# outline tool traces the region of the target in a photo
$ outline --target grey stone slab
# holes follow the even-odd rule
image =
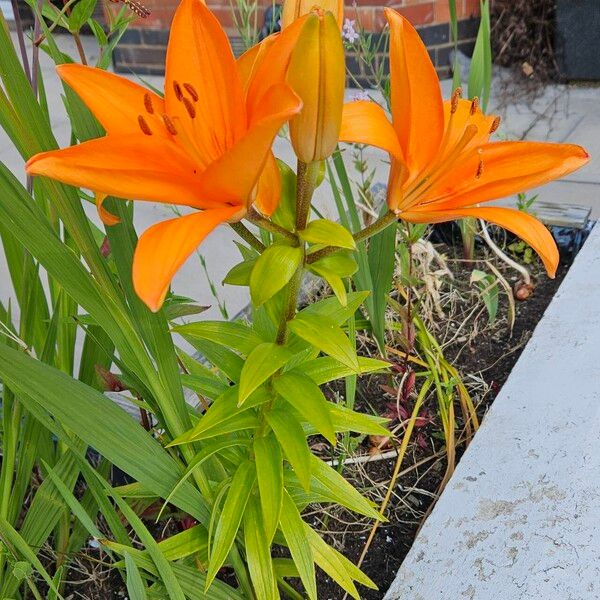
[[[538,599],[591,600],[600,598],[600,455],[598,448],[600,422],[600,227],[595,227],[472,442],[401,567],[385,600],[527,600]]]

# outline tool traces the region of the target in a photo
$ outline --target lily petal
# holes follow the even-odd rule
[[[214,203],[226,203],[245,204],[250,201],[251,194],[264,167],[275,136],[284,123],[300,110],[301,102],[289,86],[282,84],[272,87],[263,99],[259,111],[255,113],[247,134],[232,148],[218,160],[211,164],[200,176],[197,189],[199,196]]]
[[[130,135],[110,135],[60,150],[46,152],[35,155],[26,164],[27,174],[47,176],[67,184],[126,199],[139,199],[185,205],[197,208],[210,208],[221,204],[203,198],[198,189],[199,178],[194,172],[196,167],[179,147],[171,141],[153,136]]]
[[[162,305],[173,276],[204,238],[220,224],[233,217],[240,207],[227,207],[199,212],[165,221],[154,225],[145,231],[140,238],[134,254],[132,275],[135,291],[145,304],[154,312],[158,311]]]
[[[259,65],[261,64],[265,54],[270,46],[277,38],[277,34],[272,34],[250,48],[239,57],[236,62],[244,90],[247,91],[250,84]]]
[[[108,211],[103,205],[104,202],[108,196],[103,193],[96,193],[95,196],[97,212],[99,217],[104,225],[113,226],[120,223],[120,218],[113,214]]]
[[[416,174],[425,168],[435,156],[442,140],[444,125],[443,105],[439,80],[426,48],[417,32],[407,20],[394,10],[386,8],[385,13],[390,29],[390,56],[391,104],[393,121],[403,152],[404,158],[411,172]]]
[[[489,143],[472,150],[457,166],[427,192],[426,196],[428,200],[426,209],[443,210],[468,206],[504,197],[533,188],[564,176],[578,169],[589,161],[589,156],[585,149],[576,145],[521,141],[519,142],[499,142]]]
[[[383,108],[374,102],[366,101],[355,101],[344,104],[340,136],[340,141],[344,142],[365,144],[377,147],[387,152],[399,161],[403,161],[402,150],[396,132],[389,120]]]
[[[178,120],[200,147],[207,163],[216,159],[240,138],[246,127],[246,113],[241,78],[227,36],[215,16],[200,0],[182,0],[173,18],[166,59],[165,101],[168,114]],[[191,119],[185,103],[192,104],[198,118]]]
[[[272,86],[285,81],[292,53],[296,46],[299,36],[309,15],[305,15],[281,32],[272,36],[273,41],[262,55],[253,72],[247,95],[249,115],[260,109],[262,99]]]
[[[555,241],[546,226],[532,216],[524,212],[502,207],[472,207],[453,210],[437,211],[416,210],[400,213],[398,218],[415,223],[439,223],[469,217],[479,218],[493,223],[510,231],[523,240],[536,251],[542,260],[549,276],[554,278],[559,261],[559,253]]]
[[[279,169],[274,154],[270,152],[265,163],[263,170],[259,178],[257,188],[257,194],[254,203],[261,213],[266,216],[270,216],[277,208],[281,195],[281,178]]]
[[[148,123],[153,124],[159,116],[165,112],[163,99],[155,93],[127,79],[98,68],[75,64],[58,65],[56,70],[60,78],[74,90],[109,134],[113,133],[124,134],[129,133],[140,134],[140,127],[138,118],[141,114]],[[154,134],[166,134],[164,127],[159,123],[160,127],[152,127]]]

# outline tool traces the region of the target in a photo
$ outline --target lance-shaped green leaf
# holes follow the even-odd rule
[[[230,387],[214,401],[204,415],[200,417],[194,427],[174,440],[170,445],[174,445],[214,436],[225,432],[228,423],[248,412],[248,410],[271,400],[273,396],[264,386],[254,391],[242,406],[238,407],[238,387]]]
[[[334,272],[317,264],[310,265],[309,270],[316,275],[322,277],[329,285],[342,306],[347,306],[347,292],[343,280]]]
[[[356,372],[332,357],[320,357],[304,362],[302,365],[303,372],[319,385],[351,375]],[[360,374],[362,374],[384,370],[390,368],[390,363],[385,361],[364,357],[359,357],[358,361],[360,369]]]
[[[287,325],[291,331],[323,352],[331,356],[350,368],[353,372],[360,373],[360,367],[356,353],[350,341],[339,326],[332,320],[325,317],[300,313]]]
[[[358,513],[377,520],[385,520],[379,512],[373,508],[372,504],[355,489],[339,472],[311,453],[310,457],[311,461],[310,466],[313,478],[317,481],[316,491],[325,495],[328,493],[332,501],[342,505],[351,510]]]
[[[223,280],[223,284],[242,286],[248,286],[250,283],[250,278],[255,265],[258,259],[254,258],[252,259],[243,261],[232,267]]]
[[[248,461],[241,463],[233,477],[220,515],[217,523],[214,536],[211,543],[209,564],[205,588],[207,591],[225,560],[233,544],[242,519],[250,495],[255,482],[256,475],[254,463]]]
[[[347,294],[347,304],[343,306],[337,297],[329,297],[308,305],[308,306],[300,311],[303,314],[315,314],[327,317],[331,319],[338,325],[343,325],[359,308],[369,295],[369,291],[361,291],[359,292],[351,292]]]
[[[330,403],[328,402],[329,412],[336,432],[344,432],[348,431],[372,435],[390,436],[390,431],[383,426],[390,420],[377,416],[359,413],[343,406]]]
[[[277,408],[270,411],[266,414],[267,421],[273,430],[279,443],[283,449],[287,459],[295,471],[299,480],[307,491],[310,485],[311,469],[311,453],[301,424],[288,412],[281,408]]]
[[[331,272],[335,273],[340,277],[349,277],[355,274],[358,269],[358,265],[350,252],[346,251],[340,251],[326,256],[312,263],[312,266],[318,266]]]
[[[292,356],[289,350],[283,346],[273,343],[264,343],[257,346],[250,354],[247,358],[241,371],[239,386],[239,397],[238,401],[240,405],[245,402],[252,392],[255,390],[272,375],[286,364]]]
[[[130,554],[126,552],[125,559],[127,578],[127,589],[130,600],[147,600],[147,591],[138,568]]]
[[[371,589],[377,589],[377,585],[344,556],[326,543],[309,525],[305,523],[305,529],[304,533],[311,547],[317,565],[356,600],[360,600],[360,596],[354,584],[355,581]]]
[[[280,526],[294,562],[310,600],[317,600],[317,594],[314,562],[312,550],[305,533],[305,524],[292,498],[286,491],[284,495],[283,504],[283,509],[280,521]]]
[[[288,283],[302,263],[303,257],[302,248],[275,244],[266,249],[259,257],[252,271],[250,278],[250,290],[253,303],[257,306],[262,305],[273,296]]]
[[[191,343],[197,339],[203,339],[211,341],[236,351],[245,356],[249,355],[255,347],[264,341],[248,326],[240,322],[218,321],[201,321],[173,327],[173,331],[180,334]]]
[[[270,544],[278,525],[282,506],[283,488],[283,459],[281,446],[273,434],[262,437],[257,437],[254,441],[254,451],[258,486],[260,494],[260,502],[262,509],[265,534]]]
[[[329,410],[329,404],[320,389],[311,378],[298,371],[294,370],[285,373],[275,378],[273,384],[276,391],[289,403],[294,406],[306,421],[314,426],[331,444],[335,445],[336,441],[335,432]]]
[[[304,230],[298,232],[299,237],[305,241],[314,244],[325,244],[329,246],[333,246],[350,249],[354,249],[356,245],[351,233],[346,228],[339,224],[326,219],[318,219],[310,222]]]
[[[247,563],[257,600],[280,600],[270,552],[270,540],[265,531],[260,505],[257,496],[251,496],[248,502],[244,516],[244,538]]]

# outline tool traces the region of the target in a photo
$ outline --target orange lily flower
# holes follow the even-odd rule
[[[200,211],[153,225],[140,237],[133,261],[133,281],[137,294],[155,312],[161,307],[174,274],[205,237],[220,223],[241,220],[252,201],[266,214],[271,214],[277,203],[279,182],[277,168],[271,153],[273,139],[283,124],[300,111],[301,100],[283,80],[275,81],[261,93],[260,104],[246,91],[245,71],[235,61],[226,35],[216,18],[200,0],[182,0],[174,16],[167,54],[164,98],[128,80],[95,68],[69,64],[58,67],[59,76],[75,90],[106,130],[107,136],[64,149],[38,154],[28,161],[26,169],[29,174],[48,176],[68,184],[93,190],[99,196],[99,212],[106,222],[112,219],[100,205],[106,195],[135,200],[140,199],[188,206]]]
[[[500,118],[483,115],[476,101],[461,100],[459,91],[448,101],[444,102],[440,92],[439,81],[426,49],[415,29],[396,11],[385,9],[390,30],[391,124],[382,108],[371,102],[361,101],[345,104],[340,140],[377,146],[389,152],[392,160],[388,184],[387,200],[389,208],[405,221],[416,223],[436,223],[468,217],[476,217],[489,221],[509,230],[527,242],[540,256],[550,276],[554,276],[559,258],[556,244],[546,227],[532,216],[516,210],[494,206],[480,207],[479,203],[501,198],[535,187],[561,177],[583,166],[590,157],[581,146],[563,144],[528,142],[489,142],[490,135],[498,128]]]

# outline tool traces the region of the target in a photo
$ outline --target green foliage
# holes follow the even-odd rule
[[[121,223],[101,230],[88,219],[81,203],[90,199],[88,193],[39,177],[28,190],[0,163],[0,235],[21,318],[16,326],[11,307],[0,307],[0,381],[2,385],[2,464],[0,468],[0,597],[19,598],[43,579],[51,598],[61,598],[70,561],[91,536],[102,546],[104,558],[120,571],[131,599],[156,598],[230,600],[279,598],[289,578],[300,578],[309,599],[317,599],[315,564],[356,598],[356,584],[373,585],[352,563],[327,545],[301,518],[308,501],[339,504],[372,520],[384,517],[337,472],[310,452],[310,436],[321,435],[333,446],[349,433],[386,435],[385,420],[328,401],[320,386],[334,380],[388,369],[387,361],[357,356],[355,341],[357,314],[364,307],[382,325],[385,311],[384,290],[391,280],[395,227],[372,239],[370,246],[354,237],[362,228],[355,212],[340,224],[321,218],[310,221],[298,213],[297,188],[305,183],[281,161],[282,199],[270,223],[286,230],[260,232],[264,244],[239,245],[243,260],[226,275],[224,283],[248,287],[253,305],[253,322],[202,320],[202,308],[189,299],[170,295],[162,310],[152,314],[136,296],[130,275],[137,239],[131,203],[110,197],[106,202]],[[57,147],[40,80],[35,94],[4,25],[0,22],[0,124],[24,159]],[[57,64],[76,60],[61,51],[53,36],[57,27],[77,37],[87,23],[98,43],[98,68],[108,68],[113,50],[131,19],[124,7],[104,28],[92,18],[96,0],[79,0],[58,9],[44,2],[41,47]],[[103,135],[103,130],[71,88],[64,87],[64,100],[75,143]],[[158,518],[194,519],[192,526],[158,542],[151,531],[145,512],[160,507]],[[327,281],[336,294],[298,309],[302,278],[309,272]],[[134,480],[130,485],[114,487],[109,476],[114,465]],[[128,400],[140,423],[104,393],[107,388]],[[203,357],[191,356],[175,346],[173,334],[184,337]],[[50,543],[58,562],[49,569],[38,552]],[[232,569],[237,583],[229,585],[219,579],[222,566]],[[273,544],[289,549],[288,562],[273,558]],[[102,457],[95,467],[85,458],[90,448]],[[185,388],[198,395],[198,407],[186,402]],[[43,481],[32,487],[33,473]],[[246,12],[245,28],[253,17]],[[322,180],[324,163],[317,174]]]

